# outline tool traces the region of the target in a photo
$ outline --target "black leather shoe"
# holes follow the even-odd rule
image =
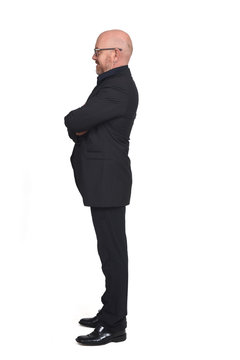
[[[87,335],[80,336],[76,338],[76,340],[79,344],[86,345],[101,345],[106,344],[112,342],[120,342],[126,340],[126,334],[125,330],[124,330],[114,333],[107,331],[104,326],[98,325],[93,332]]]
[[[79,324],[83,325],[84,326],[94,328],[98,326],[99,325],[99,321],[98,314],[94,317],[90,318],[84,318],[80,319]]]

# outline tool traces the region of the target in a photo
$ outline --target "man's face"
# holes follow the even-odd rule
[[[96,56],[95,53],[92,57],[92,58],[96,63],[96,73],[99,75],[111,69],[112,69],[113,61],[112,56],[113,58],[113,52],[115,51],[109,50],[105,50],[101,51],[98,51]],[[99,41],[99,39],[96,43],[95,48],[100,49],[110,47],[106,45],[104,41]]]

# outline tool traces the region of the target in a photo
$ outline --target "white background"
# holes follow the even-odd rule
[[[185,359],[239,359],[240,314],[239,261],[240,172],[239,167],[239,109],[240,87],[239,15],[238,1],[126,1],[29,1],[2,1],[0,9],[1,51],[1,124],[0,143],[1,165],[1,241],[0,258],[1,292],[0,319],[1,359],[100,359],[147,358],[168,360]],[[81,317],[94,316],[101,305],[100,298],[104,290],[104,280],[96,246],[96,239],[89,208],[84,206],[74,181],[70,158],[74,143],[68,137],[63,118],[68,112],[83,105],[96,83],[95,63],[91,58],[97,37],[103,30],[120,29],[127,31],[133,39],[134,51],[129,66],[139,91],[139,107],[130,138],[130,155],[133,177],[131,203],[126,209],[126,222],[129,254],[129,288],[127,341],[98,347],[84,347],[75,343],[75,338],[93,330],[79,326],[78,322]]]

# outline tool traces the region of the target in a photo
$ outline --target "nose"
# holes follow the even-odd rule
[[[95,54],[93,54],[92,58],[93,60],[97,60],[97,58]]]

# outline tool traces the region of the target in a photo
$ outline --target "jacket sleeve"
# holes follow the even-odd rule
[[[90,129],[102,123],[124,115],[126,112],[127,106],[127,102],[128,98],[126,93],[123,89],[115,87],[105,87],[100,90],[98,94],[91,97],[87,100],[86,104],[79,108],[70,112],[64,119],[65,124],[67,128],[73,132],[79,132]]]
[[[71,130],[69,129],[67,129],[69,137],[76,143],[77,141],[78,136]]]

